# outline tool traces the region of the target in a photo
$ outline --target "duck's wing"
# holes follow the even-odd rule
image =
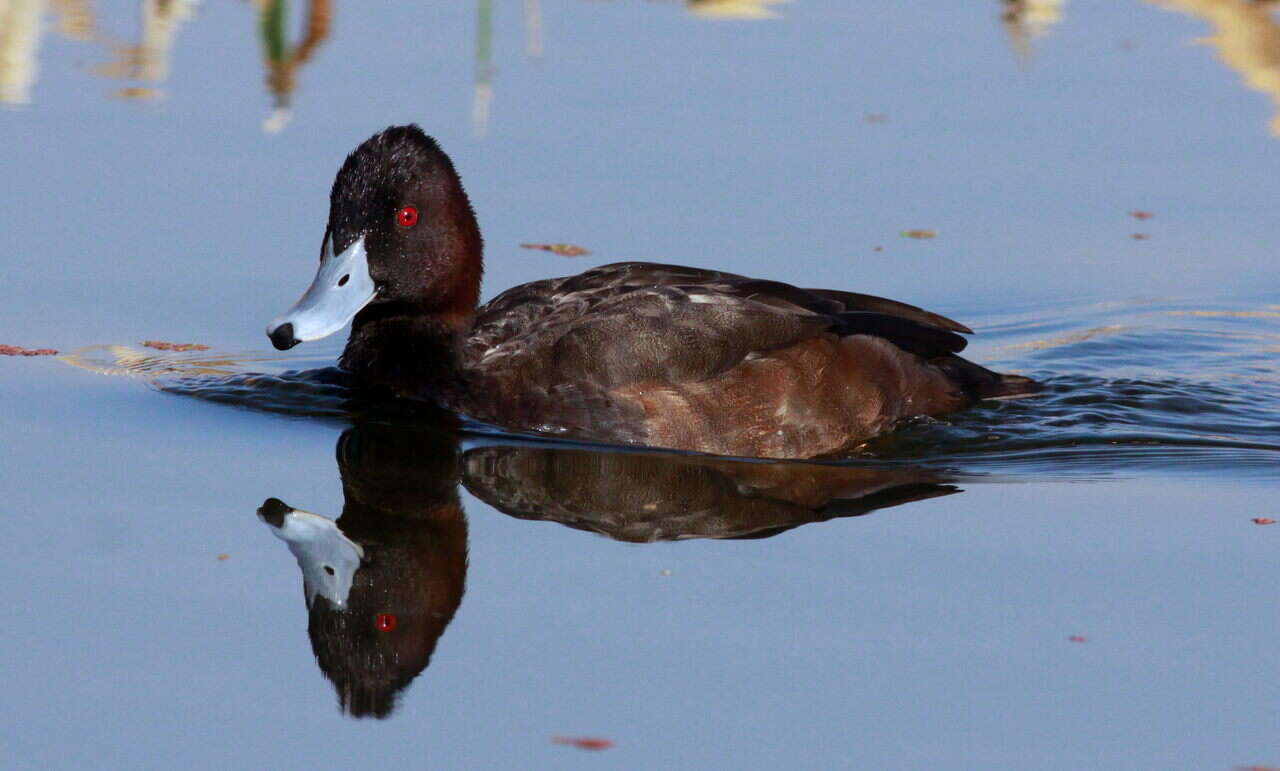
[[[537,281],[512,288],[490,301],[478,314],[473,342],[488,348],[526,329],[536,327],[548,316],[584,314],[600,304],[638,290],[667,287],[694,287],[708,293],[747,299],[783,310],[846,318],[841,327],[842,334],[871,334],[889,339],[905,349],[926,356],[962,350],[965,344],[962,338],[937,332],[973,333],[966,325],[919,307],[881,297],[838,290],[800,288],[783,282],[755,279],[731,273],[677,265],[643,262],[624,262],[600,266],[574,276]]]
[[[749,356],[792,345],[820,335],[869,335],[885,339],[902,349],[929,358],[962,351],[966,341],[952,330],[955,322],[931,323],[932,314],[903,304],[909,315],[866,310],[876,298],[840,292],[831,296],[779,282],[758,280],[721,272],[649,263],[620,263],[597,268],[580,275],[525,284],[502,294],[479,311],[467,347],[468,365],[476,371],[507,371],[517,366],[533,375],[550,367],[558,371],[548,380],[569,378],[611,388],[637,382],[677,383],[710,378],[731,368]]]
[[[751,354],[787,346],[830,330],[839,320],[809,312],[785,310],[700,286],[654,286],[618,291],[577,291],[538,300],[547,307],[535,308],[525,305],[497,318],[480,318],[468,343],[469,367],[474,371],[508,372],[517,367],[536,380],[545,374],[547,382],[588,382],[608,389],[637,382],[676,383],[709,378],[732,367]]]
[[[876,313],[903,318],[943,330],[972,335],[972,330],[964,324],[913,305],[877,296],[832,289],[801,288],[782,282],[750,278],[738,274],[677,265],[645,262],[624,262],[601,266],[578,275],[559,280],[563,289],[624,288],[697,284],[718,285],[721,290],[773,304],[780,301],[815,312],[832,314],[851,312]]]
[[[820,289],[804,289],[805,292],[840,303],[846,312],[872,312],[912,320],[924,325],[959,333],[972,334],[973,330],[965,325],[948,318],[915,306],[881,297],[838,290]]]

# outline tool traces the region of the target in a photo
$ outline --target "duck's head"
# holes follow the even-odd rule
[[[268,325],[267,334],[276,348],[284,351],[300,342],[321,339],[341,329],[353,317],[405,315],[435,319],[446,329],[461,328],[469,321],[479,296],[482,242],[471,206],[448,156],[416,125],[391,127],[371,137],[350,154],[338,172],[331,193],[330,210],[316,277],[299,302]]]

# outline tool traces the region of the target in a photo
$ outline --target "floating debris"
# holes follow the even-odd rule
[[[871,124],[883,124],[888,122],[888,116],[880,113],[871,113],[864,116],[864,122]]]
[[[1144,233],[1133,233],[1130,237],[1134,240],[1146,240],[1151,238],[1150,234]]]
[[[1063,15],[1062,6],[1065,0],[1003,0],[1004,9],[1000,16],[1011,46],[1024,66],[1029,64],[1032,52],[1032,41],[1048,34],[1054,26],[1061,22]]]
[[[130,101],[154,101],[162,98],[162,93],[157,89],[149,87],[124,87],[117,90],[112,94],[115,98]]]
[[[1259,525],[1270,525],[1275,523],[1275,520],[1270,518],[1264,517],[1256,517],[1251,520],[1254,524]]]
[[[56,349],[43,348],[39,349],[29,349],[18,346],[0,344],[0,355],[13,356],[50,356],[59,354]]]
[[[899,232],[901,236],[914,239],[930,239],[935,238],[937,234],[935,231],[924,229],[914,229]]]
[[[552,742],[556,744],[567,745],[576,747],[580,749],[597,751],[600,750],[608,749],[614,746],[614,742],[608,739],[591,737],[566,737],[558,736],[552,738]]]
[[[1071,635],[1067,638],[1069,642],[1078,643],[1083,643],[1087,641],[1086,637],[1078,635]]]
[[[548,243],[544,244],[536,243],[522,243],[518,245],[522,248],[546,251],[553,253],[559,256],[570,257],[588,255],[592,252],[584,248],[572,244],[562,243]]]
[[[761,20],[782,18],[780,14],[769,6],[789,3],[792,0],[687,0],[686,9],[691,15],[714,19]]]
[[[219,561],[225,561],[229,559],[230,555],[227,553],[220,553],[215,557]]]
[[[148,340],[141,343],[144,347],[165,351],[185,352],[190,351],[199,351],[208,350],[209,346],[201,344],[189,343],[176,343],[152,340]]]
[[[672,575],[672,571],[669,569],[663,569],[659,572],[661,576],[668,577]]]
[[[1145,221],[1151,219],[1155,216],[1152,212],[1141,210],[1132,210],[1128,212],[1130,216],[1136,219]]]

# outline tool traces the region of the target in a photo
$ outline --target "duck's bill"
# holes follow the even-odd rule
[[[294,508],[275,498],[268,498],[258,510],[258,517],[270,527],[275,535],[285,541],[297,560],[303,574],[308,607],[313,605],[317,594],[326,598],[337,608],[345,610],[355,574],[361,566],[364,555],[363,547],[346,536],[332,519]]]
[[[276,349],[285,350],[305,341],[317,340],[338,331],[375,297],[376,289],[369,272],[364,237],[361,237],[339,255],[332,255],[331,239],[326,238],[319,269],[313,283],[294,306],[271,322],[266,331]]]

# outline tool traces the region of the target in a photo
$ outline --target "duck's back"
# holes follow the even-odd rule
[[[574,276],[524,284],[501,294],[478,311],[460,362],[470,384],[458,409],[506,428],[601,441],[641,444],[721,454],[772,457],[805,457],[833,453],[864,441],[904,416],[950,412],[984,398],[1034,392],[1038,385],[1024,378],[995,374],[954,355],[965,347],[964,326],[916,307],[881,298],[831,290],[812,290],[720,272],[648,263],[617,263]]]

